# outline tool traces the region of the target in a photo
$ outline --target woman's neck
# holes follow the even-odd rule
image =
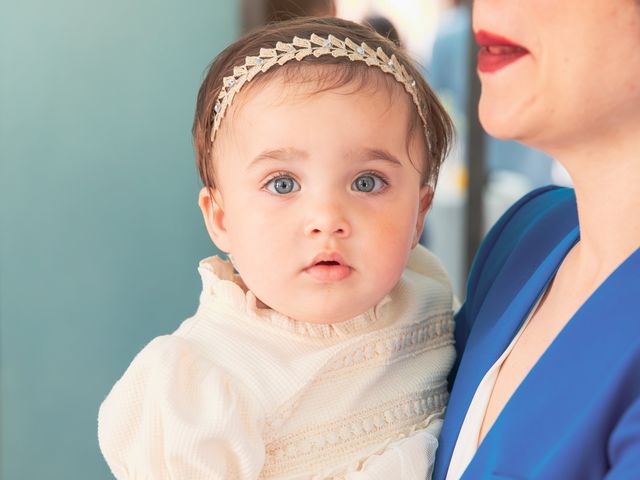
[[[620,132],[612,135],[605,141],[594,141],[580,142],[581,148],[557,152],[556,157],[568,171],[572,179],[576,193],[581,239],[576,252],[582,261],[585,271],[610,272],[640,246],[640,128],[625,135]]]

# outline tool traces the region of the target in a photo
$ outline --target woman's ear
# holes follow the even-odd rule
[[[425,218],[428,211],[432,203],[433,197],[434,192],[432,187],[428,185],[421,186],[420,192],[419,209],[417,217],[416,226],[414,237],[412,244],[412,248],[416,247],[421,237],[423,231]]]
[[[222,251],[226,253],[230,253],[230,248],[228,234],[225,225],[224,207],[220,190],[213,188],[203,187],[200,192],[198,203],[203,215],[206,227],[210,237],[217,247]]]

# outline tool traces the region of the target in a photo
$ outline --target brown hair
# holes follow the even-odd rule
[[[213,61],[199,90],[194,121],[192,131],[197,164],[201,179],[206,187],[214,187],[213,146],[211,139],[215,103],[222,88],[223,78],[232,74],[234,66],[242,65],[246,57],[258,55],[261,48],[273,48],[277,42],[290,43],[294,37],[309,38],[314,33],[326,39],[330,34],[339,39],[349,38],[357,44],[365,43],[375,51],[379,46],[390,58],[393,53],[416,82],[415,87],[423,115],[427,123],[426,130],[416,108],[411,108],[410,131],[418,130],[424,134],[426,166],[423,172],[423,181],[435,187],[440,166],[449,150],[453,135],[453,128],[451,120],[422,75],[407,54],[392,42],[364,26],[339,18],[301,18],[267,25],[244,36],[222,51]],[[258,74],[251,84],[255,84],[274,74],[315,65],[335,66],[325,77],[321,73],[313,79],[318,82],[319,90],[327,90],[349,84],[355,81],[366,82],[385,79],[392,84],[400,85],[392,76],[375,67],[371,67],[363,62],[352,61],[346,57],[335,57],[328,55],[317,57],[310,55],[298,62],[292,61],[280,66],[275,66],[263,73]]]

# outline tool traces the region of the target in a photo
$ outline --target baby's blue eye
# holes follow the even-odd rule
[[[380,177],[376,175],[370,174],[364,174],[356,178],[352,184],[352,189],[355,190],[366,193],[370,193],[376,191],[378,191],[386,186],[386,182]]]
[[[279,176],[269,181],[264,187],[269,191],[281,195],[288,194],[300,190],[300,186],[295,179],[289,176]]]

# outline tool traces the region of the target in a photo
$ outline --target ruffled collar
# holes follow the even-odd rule
[[[351,319],[342,322],[331,324],[319,324],[301,321],[291,318],[272,309],[259,307],[257,299],[253,292],[248,289],[238,274],[234,273],[233,264],[214,255],[201,261],[198,269],[202,279],[203,289],[200,298],[200,305],[208,307],[227,306],[246,315],[249,321],[253,321],[298,335],[315,338],[342,338],[360,334],[371,329],[382,320],[392,297],[388,294],[374,306],[365,312]]]

